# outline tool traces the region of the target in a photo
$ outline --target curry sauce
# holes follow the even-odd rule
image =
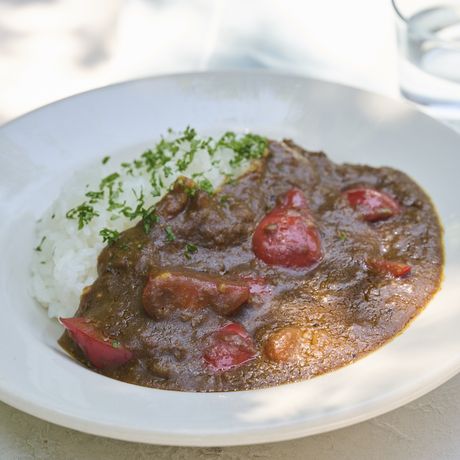
[[[267,387],[310,378],[347,364],[382,345],[398,333],[429,301],[440,285],[443,261],[441,227],[430,199],[418,185],[405,174],[395,169],[333,163],[322,152],[308,152],[288,140],[280,142],[270,141],[266,155],[253,163],[251,170],[237,180],[229,181],[214,193],[194,189],[191,179],[180,178],[156,207],[157,222],[147,232],[141,223],[122,233],[118,239],[105,247],[98,259],[98,279],[84,291],[74,319],[61,320],[68,329],[59,341],[62,347],[83,364],[109,377],[147,387],[188,391],[232,391]]]

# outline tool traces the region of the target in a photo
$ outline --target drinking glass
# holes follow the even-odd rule
[[[460,0],[448,0],[439,2],[431,0],[392,0],[396,17],[399,55],[400,87],[401,94],[408,99],[422,106],[429,113],[440,118],[456,120],[460,120]]]

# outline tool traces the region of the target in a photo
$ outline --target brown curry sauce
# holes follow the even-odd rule
[[[112,378],[148,387],[189,391],[227,391],[253,389],[306,379],[342,366],[377,348],[397,334],[429,301],[440,285],[443,264],[442,231],[433,205],[421,188],[403,173],[393,169],[333,163],[322,153],[306,152],[291,141],[269,142],[268,155],[255,162],[250,172],[211,195],[203,191],[188,193],[189,180],[182,177],[156,207],[159,220],[146,235],[142,223],[122,233],[117,241],[105,247],[98,259],[98,279],[84,291],[76,316],[87,325],[87,330],[68,328],[59,341],[63,348],[88,367]],[[293,241],[304,245],[304,253],[278,254],[272,244],[290,245]],[[283,225],[291,225],[299,231],[293,236],[283,232]],[[92,336],[100,342],[92,350]]]

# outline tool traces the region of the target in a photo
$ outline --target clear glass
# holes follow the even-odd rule
[[[392,0],[396,15],[399,55],[400,79],[400,89],[403,96],[421,105],[432,115],[445,119],[460,120],[460,0],[440,2],[429,0]]]

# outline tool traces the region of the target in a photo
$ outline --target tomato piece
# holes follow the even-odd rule
[[[290,326],[281,329],[271,334],[265,343],[264,348],[264,352],[269,359],[276,362],[291,362],[300,361],[303,357],[304,342],[302,332],[299,328]]]
[[[322,256],[320,236],[315,223],[310,213],[307,200],[303,192],[296,187],[286,192],[280,200],[280,204],[265,216],[257,226],[253,235],[252,244],[255,255],[269,265],[281,266],[291,268],[303,268],[308,267],[320,261]]]
[[[214,276],[196,272],[165,271],[158,274],[150,275],[143,292],[142,300],[145,311],[153,318],[160,319],[168,315],[174,309],[197,309],[210,307],[220,314],[228,315],[234,312],[249,299],[249,286],[242,282],[230,280],[221,276]]]
[[[241,275],[241,277],[248,286],[250,294],[250,297],[257,296],[269,296],[273,293],[273,289],[264,277],[261,277],[249,275]]]
[[[400,213],[400,207],[396,201],[388,195],[374,189],[361,187],[347,190],[343,193],[346,197],[350,206],[361,214],[362,218],[366,221],[372,222],[387,219]]]
[[[367,263],[370,268],[380,273],[389,274],[395,277],[403,277],[409,274],[412,270],[411,266],[401,262],[386,260],[382,259],[380,260],[369,260]]]
[[[107,369],[117,367],[122,365],[129,361],[133,357],[133,353],[122,345],[117,341],[113,341],[104,337],[100,331],[91,323],[89,319],[81,317],[73,318],[59,318],[60,323],[66,328],[70,336],[80,348],[93,366],[100,369]]]
[[[211,334],[208,340],[208,345],[203,354],[203,360],[216,371],[225,371],[243,364],[255,358],[256,354],[256,348],[252,338],[243,326],[237,323],[230,323],[221,329]]]
[[[319,233],[313,220],[308,214],[299,212],[298,210],[290,208],[276,208],[265,216],[256,228],[253,235],[252,244],[255,255],[269,265],[297,268],[301,268],[308,267],[320,261],[322,257],[322,253]]]
[[[300,189],[296,188],[292,188],[287,192],[285,194],[280,201],[279,207],[287,208],[300,209],[308,210],[309,208],[307,200],[304,193]]]

